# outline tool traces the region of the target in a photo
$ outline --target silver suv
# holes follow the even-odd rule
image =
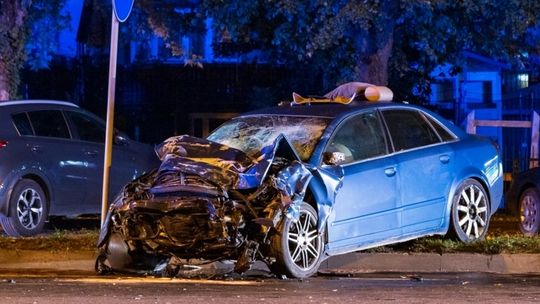
[[[104,144],[105,140],[105,124],[103,120],[71,103],[58,101],[26,100],[0,102],[0,222],[5,232],[11,236],[30,236],[40,232],[49,216],[62,216],[75,217],[81,215],[101,213],[101,200]],[[110,199],[125,183],[160,164],[152,147],[132,140],[125,135],[117,132],[114,139],[113,158],[110,176]]]

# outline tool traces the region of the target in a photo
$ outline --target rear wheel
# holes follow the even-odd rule
[[[452,227],[456,237],[461,241],[465,243],[470,243],[484,238],[487,232],[490,218],[490,209],[488,196],[482,185],[477,181],[473,179],[467,179],[460,185],[455,193],[451,211]]]
[[[295,222],[291,219],[285,216],[278,229],[278,233],[272,238],[271,249],[276,261],[268,267],[277,275],[285,275],[297,278],[304,278],[312,276],[316,273],[322,260],[323,248],[323,240],[317,229],[318,216],[316,211],[307,203],[301,204],[299,220]]]
[[[23,179],[16,184],[13,190],[10,200],[9,211],[9,216],[4,216],[0,217],[0,221],[5,232],[10,236],[32,236],[41,232],[48,214],[48,207],[45,195],[40,185],[33,180]]]
[[[519,225],[520,229],[524,235],[528,236],[532,236],[536,235],[539,231],[540,221],[540,197],[536,188],[527,188],[522,194],[519,201]]]

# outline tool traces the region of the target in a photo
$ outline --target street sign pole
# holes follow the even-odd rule
[[[108,86],[107,106],[106,127],[106,132],[103,176],[102,199],[101,226],[103,226],[108,208],[109,178],[110,180],[110,169],[112,161],[112,151],[114,132],[114,116],[115,94],[116,75],[117,55],[119,22],[114,12],[113,12],[112,17],[111,32],[110,55]]]
[[[111,29],[110,57],[108,87],[107,105],[106,128],[105,151],[104,158],[102,197],[101,226],[102,228],[105,221],[108,208],[108,199],[110,174],[110,170],[112,162],[112,151],[114,135],[114,113],[115,95],[116,75],[117,57],[118,41],[119,23],[126,21],[130,14],[135,0],[113,0],[112,3],[113,10],[112,14]]]

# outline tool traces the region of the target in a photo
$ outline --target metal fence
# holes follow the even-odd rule
[[[116,93],[115,126],[138,140],[155,143],[173,135],[190,133],[189,113],[206,112],[218,113],[231,112],[243,112],[248,110],[277,104],[281,100],[289,97],[292,91],[290,81],[293,77],[288,69],[284,67],[268,65],[209,64],[201,68],[180,65],[157,64],[126,67],[118,66]],[[26,98],[67,100],[72,101],[100,116],[105,117],[107,94],[107,64],[97,65],[75,63],[71,65],[54,65],[48,70],[26,71],[24,75],[21,95]],[[312,79],[304,83],[309,85]]]

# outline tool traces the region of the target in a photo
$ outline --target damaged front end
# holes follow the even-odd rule
[[[306,190],[313,175],[306,165],[302,163],[285,137],[281,135],[271,145],[264,147],[256,158],[252,158],[241,151],[213,142],[188,136],[172,137],[155,149],[162,162],[160,168],[144,175],[125,186],[111,206],[98,240],[99,256],[96,262],[97,272],[117,271],[154,272],[171,275],[179,260],[198,260],[211,261],[227,259],[236,260],[235,271],[241,273],[249,269],[254,260],[262,260],[269,264],[275,261],[269,247],[271,234],[276,233],[276,228],[285,217],[298,220],[300,207],[305,200]]]

